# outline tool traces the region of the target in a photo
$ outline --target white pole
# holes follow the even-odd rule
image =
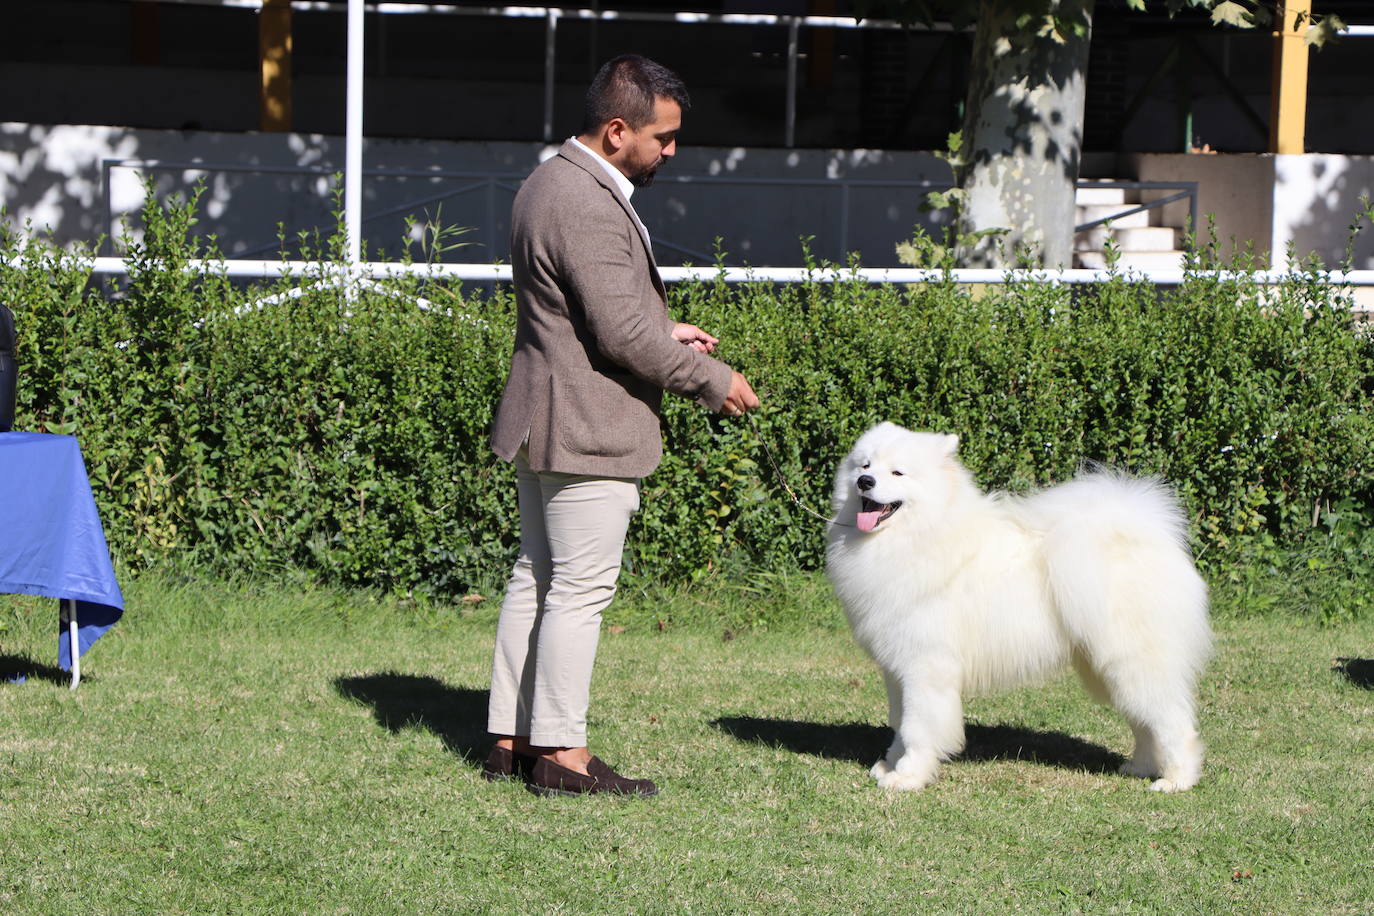
[[[355,265],[361,260],[361,211],[363,92],[363,42],[364,0],[348,0],[347,43],[345,194],[345,228],[348,246],[347,259],[350,266]]]
[[[64,599],[64,603],[67,609],[67,616],[72,678],[70,688],[74,690],[79,684],[81,676],[80,672],[78,627],[76,605],[75,599]]]

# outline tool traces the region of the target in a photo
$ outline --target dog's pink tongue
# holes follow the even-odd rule
[[[859,530],[866,532],[872,531],[877,525],[882,513],[880,509],[875,511],[862,511],[857,514],[857,526]]]

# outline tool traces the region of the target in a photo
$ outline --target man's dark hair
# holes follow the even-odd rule
[[[620,117],[636,130],[653,121],[656,99],[661,97],[673,100],[685,111],[690,108],[690,99],[684,83],[678,75],[664,66],[639,55],[627,54],[611,59],[602,66],[592,81],[585,98],[584,119],[581,133],[590,134],[612,119]]]

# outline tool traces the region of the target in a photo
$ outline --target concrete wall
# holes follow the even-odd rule
[[[30,222],[64,244],[106,238],[100,253],[115,253],[122,219],[136,214],[144,199],[143,176],[156,177],[158,195],[189,191],[201,178],[207,183],[197,232],[215,235],[227,256],[275,257],[279,225],[291,251],[298,233],[332,228],[333,174],[343,168],[344,138],[326,135],[163,131],[105,127],[0,123],[0,202],[12,223]],[[801,263],[800,236],[816,236],[811,248],[818,257],[842,263],[848,252],[858,251],[867,266],[895,266],[895,245],[930,218],[919,211],[925,190],[919,182],[948,183],[948,166],[928,154],[909,152],[686,148],[660,174],[656,186],[637,192],[634,203],[653,236],[662,264],[709,261],[718,236],[729,264],[794,265]],[[364,229],[367,255],[398,256],[409,216],[473,229],[460,237],[470,245],[446,255],[441,260],[486,262],[507,257],[508,216],[513,195],[526,174],[554,148],[535,143],[368,140],[364,148],[364,168],[389,173],[364,179]]]
[[[1201,155],[1143,154],[1123,158],[1123,168],[1137,181],[1197,181],[1199,185],[1199,228],[1205,233],[1208,214],[1214,215],[1221,253],[1225,259],[1251,242],[1265,264],[1280,269],[1287,266],[1287,247],[1291,243],[1299,259],[1315,254],[1329,267],[1339,267],[1345,257],[1350,225],[1360,208],[1360,195],[1374,196],[1374,157],[1315,154],[1296,155],[1238,154]],[[1374,269],[1374,227],[1368,227],[1356,237],[1352,266],[1357,269]],[[1174,204],[1167,217],[1173,225],[1182,225],[1184,207]]]
[[[144,199],[143,176],[154,176],[159,194],[188,191],[202,178],[207,184],[197,232],[216,235],[226,256],[275,257],[279,226],[292,252],[298,233],[332,229],[333,175],[343,167],[344,139],[320,134],[263,134],[0,123],[0,202],[10,222],[49,232],[61,243],[104,241],[100,253],[115,253],[123,219],[136,214]],[[661,172],[656,186],[636,193],[635,204],[655,240],[661,264],[709,263],[717,236],[730,265],[793,266],[801,263],[800,236],[812,236],[815,256],[838,263],[857,250],[865,266],[896,266],[894,246],[932,218],[919,210],[927,187],[948,182],[948,167],[927,153],[854,150],[793,150],[688,146]],[[1374,157],[1308,154],[1303,156],[1142,154],[1119,158],[1114,175],[1102,155],[1084,160],[1093,177],[1198,182],[1200,223],[1213,213],[1223,258],[1250,242],[1267,259],[1292,241],[1301,257],[1314,252],[1332,267],[1341,262],[1360,194],[1374,195]],[[365,142],[364,167],[381,172],[364,180],[367,255],[396,258],[404,245],[407,216],[472,229],[458,239],[470,244],[446,254],[440,260],[483,262],[506,258],[509,207],[521,180],[552,148],[536,143],[373,140]],[[1374,230],[1358,235],[1353,266],[1374,269]],[[1187,207],[1174,203],[1165,217],[1182,226]]]
[[[1282,155],[1274,157],[1276,182],[1273,223],[1273,248],[1281,254],[1290,242],[1300,255],[1310,251],[1318,253],[1328,265],[1339,265],[1344,257],[1352,221],[1360,207],[1359,200],[1362,195],[1374,198],[1374,156]],[[1353,266],[1357,269],[1374,269],[1374,227],[1366,223],[1363,231],[1356,235],[1353,250]]]
[[[1209,217],[1213,218],[1221,257],[1229,260],[1238,249],[1243,251],[1252,242],[1264,264],[1268,264],[1273,213],[1273,157],[1254,154],[1200,155],[1174,154],[1141,154],[1127,159],[1132,178],[1141,181],[1193,181],[1198,183],[1198,238],[1205,241]],[[1188,212],[1185,204],[1177,203],[1166,208],[1165,219],[1167,225],[1183,226]]]

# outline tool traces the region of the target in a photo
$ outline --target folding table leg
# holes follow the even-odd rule
[[[72,678],[70,689],[76,689],[80,682],[80,658],[76,604],[75,599],[64,599],[64,605],[67,610],[66,614],[68,625]]]

